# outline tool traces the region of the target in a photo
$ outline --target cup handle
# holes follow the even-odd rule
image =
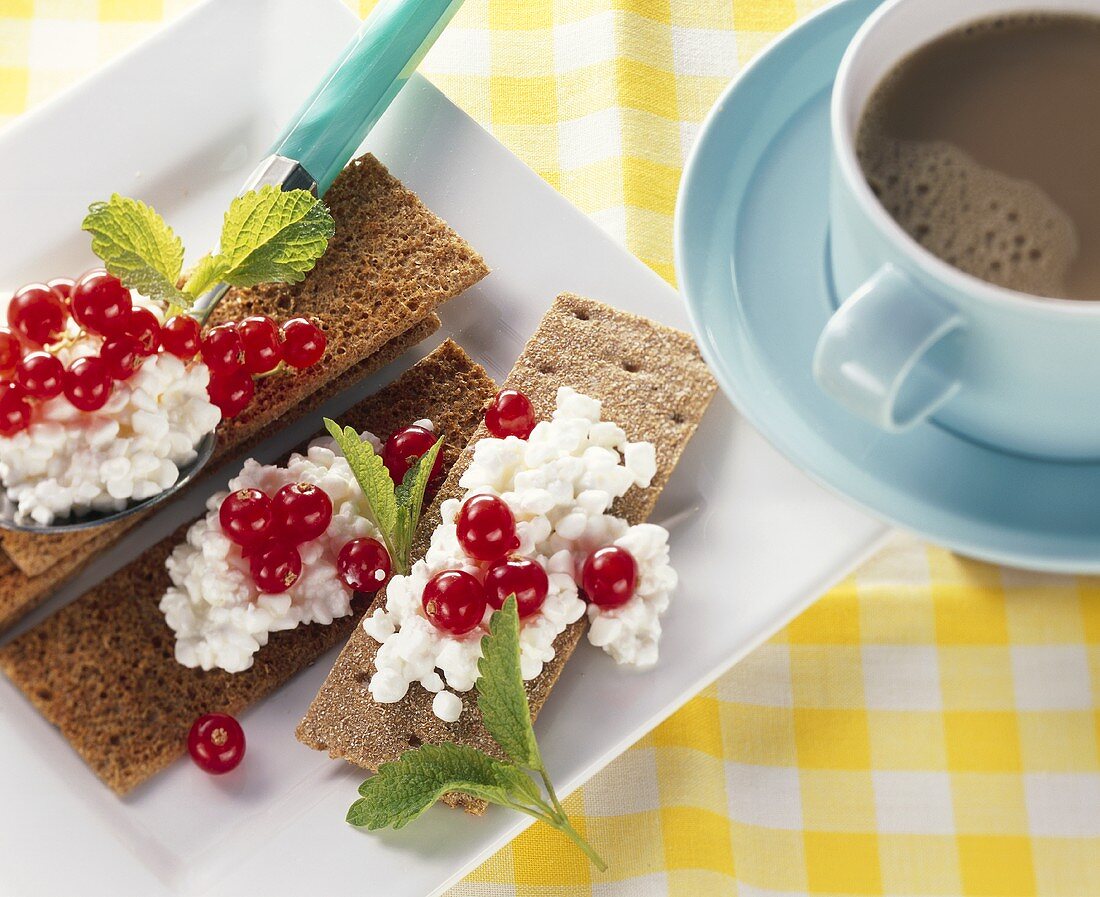
[[[893,265],[887,264],[855,291],[832,316],[819,339],[813,361],[813,375],[820,386],[848,410],[890,433],[899,433],[926,420],[953,397],[961,386],[941,352],[932,357],[929,352],[949,335],[964,328],[964,319],[954,307],[923,289]]]

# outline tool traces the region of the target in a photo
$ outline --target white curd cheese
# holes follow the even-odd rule
[[[286,467],[263,465],[250,458],[227,491],[216,494],[207,502],[208,514],[190,527],[186,541],[174,549],[166,564],[172,583],[158,605],[176,636],[175,657],[184,666],[240,672],[252,666],[255,653],[267,643],[270,633],[312,623],[328,624],[351,613],[352,590],[339,579],[336,560],[346,542],[363,537],[379,538],[378,532],[360,511],[364,496],[344,456],[336,453],[333,440],[325,438],[312,443],[305,455],[293,454]],[[322,536],[299,546],[303,571],[298,581],[282,594],[262,594],[252,579],[248,561],[222,530],[219,518],[220,504],[230,492],[254,487],[272,497],[285,484],[310,483],[323,489],[334,505],[332,521]],[[380,451],[379,441],[370,433],[361,436]]]
[[[548,573],[549,591],[540,611],[523,620],[520,636],[521,672],[525,680],[535,679],[555,654],[554,639],[587,611],[577,586],[584,560],[595,549],[614,544],[631,551],[637,563],[637,589],[628,603],[611,611],[589,606],[594,642],[621,664],[646,665],[656,662],[660,615],[666,609],[677,578],[669,563],[667,531],[656,525],[629,526],[624,520],[607,513],[613,501],[635,485],[647,488],[657,470],[654,445],[628,441],[622,428],[601,418],[601,403],[568,387],[561,387],[551,420],[538,423],[528,439],[487,437],[478,442],[470,465],[460,480],[466,497],[484,492],[500,496],[514,513],[520,546],[513,554],[538,561]],[[468,557],[458,542],[455,521],[462,502],[453,498],[441,504],[441,523],[433,533],[426,557],[414,564],[409,576],[394,576],[387,587],[386,605],[362,621],[365,631],[380,644],[368,689],[381,704],[401,701],[414,681],[435,694],[433,712],[450,723],[461,714],[461,700],[451,692],[467,692],[476,683],[480,644],[493,609],[488,607],[481,627],[461,637],[435,629],[422,612],[422,595],[429,578],[446,569],[464,570],[483,580],[486,565]]]

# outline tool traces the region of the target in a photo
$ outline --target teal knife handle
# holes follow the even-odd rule
[[[299,109],[270,152],[300,162],[318,183],[318,191],[323,194],[408,79],[461,4],[463,0],[381,0],[314,92]]]

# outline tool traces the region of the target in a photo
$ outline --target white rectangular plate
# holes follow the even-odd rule
[[[198,895],[371,893],[393,897],[423,897],[455,881],[523,828],[524,819],[500,810],[476,820],[439,807],[401,834],[370,835],[349,828],[342,819],[363,774],[299,745],[292,732],[331,664],[333,653],[244,717],[250,751],[241,769],[222,780],[208,777],[180,761],[123,801],[113,796],[6,680],[0,681],[0,893],[24,895]],[[0,287],[80,271],[93,262],[79,224],[88,203],[117,191],[153,202],[197,253],[213,242],[225,205],[272,138],[357,25],[338,0],[237,0],[207,3],[61,98],[21,120],[0,138],[0,168],[6,179],[0,227]],[[547,761],[563,791],[577,786],[795,615],[878,544],[884,528],[823,491],[783,461],[718,397],[662,499],[655,519],[672,529],[673,557],[683,582],[667,620],[660,667],[643,674],[624,672],[587,644],[579,649],[537,724]],[[585,218],[424,80],[412,80],[365,145],[485,256],[494,273],[444,310],[444,328],[497,378],[503,377],[555,294],[571,290],[680,327],[688,326],[679,298],[668,286]],[[199,512],[204,495],[193,495],[134,532],[20,628],[43,618]],[[328,404],[333,416],[413,362],[429,345]],[[273,459],[318,429],[318,414],[266,443],[255,455]]]

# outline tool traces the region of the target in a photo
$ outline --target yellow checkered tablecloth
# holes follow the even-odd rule
[[[452,897],[718,895],[953,895],[1097,897],[1100,890],[1100,581],[1043,576],[983,566],[898,536],[888,549],[609,767],[566,803],[612,867],[598,875],[555,832],[531,829],[454,889]],[[671,218],[681,166],[704,114],[723,85],[772,36],[818,4],[802,0],[469,0],[424,65],[425,73],[528,163],[662,275],[672,280]],[[193,4],[194,0],[0,0],[0,120],[13,118]]]

